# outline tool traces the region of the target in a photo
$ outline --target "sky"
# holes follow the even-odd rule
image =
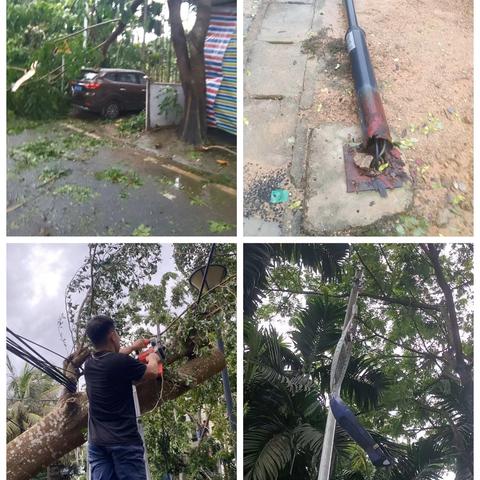
[[[57,322],[64,310],[64,294],[66,286],[88,254],[88,244],[10,244],[7,248],[7,324],[13,331],[53,350],[63,355],[70,353],[65,347],[60,338]],[[160,278],[165,272],[176,270],[173,258],[173,245],[163,245],[161,264],[155,278]],[[61,359],[48,352],[37,349],[48,360],[56,365],[60,366]],[[21,368],[22,361],[11,356],[16,368]],[[69,340],[68,332],[65,327],[62,334]]]
[[[180,13],[184,29],[188,32],[192,29],[196,19],[196,12],[192,10],[191,5],[187,2],[183,2],[180,8]],[[168,22],[169,16],[168,5],[166,1],[163,4],[163,11],[159,18],[163,21],[163,33],[170,36],[170,26]],[[134,29],[133,30],[134,38],[136,42],[141,43],[143,40],[143,29],[139,27]],[[146,34],[146,41],[147,43],[156,39],[157,37],[155,33],[151,32]],[[140,17],[140,9],[135,16]]]

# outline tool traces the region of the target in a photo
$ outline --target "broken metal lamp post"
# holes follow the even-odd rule
[[[200,292],[197,301],[198,307],[203,291],[207,292],[221,283],[227,277],[227,270],[225,266],[211,263],[215,249],[215,244],[212,245],[206,265],[198,268],[190,275],[189,283]],[[227,367],[225,366],[221,373],[228,419],[233,432],[236,432],[236,417],[234,411],[234,407]],[[220,329],[218,326],[217,331],[217,347],[224,355],[224,344]]]
[[[341,386],[350,360],[357,323],[357,301],[362,282],[362,270],[357,270],[353,282],[340,338],[335,349],[332,361],[330,377],[330,403],[325,430],[318,476],[318,480],[328,480],[330,476],[336,422],[368,453],[370,459],[375,466],[389,466],[391,463],[386,454],[370,435],[359,423],[355,416],[342,401],[340,397]]]
[[[359,27],[357,19],[353,0],[345,0],[345,5],[349,27],[345,38],[347,48],[350,58],[355,89],[358,101],[360,119],[363,135],[363,147],[365,151],[373,156],[372,167],[378,169],[380,165],[387,162],[387,156],[392,148],[391,137],[382,102],[379,92],[366,41],[365,32]]]

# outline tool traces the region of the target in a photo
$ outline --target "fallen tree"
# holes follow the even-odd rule
[[[67,396],[63,396],[53,410],[31,428],[7,444],[7,479],[12,480],[28,480],[46,467],[86,441],[87,429],[88,401],[85,393],[77,393]],[[168,400],[174,399],[217,374],[225,367],[225,359],[221,351],[215,350],[208,354],[194,359],[179,367],[172,375],[167,371],[161,399],[161,381],[146,383],[138,386],[137,390],[142,413],[146,412]]]

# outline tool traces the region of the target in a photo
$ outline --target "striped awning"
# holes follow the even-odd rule
[[[207,98],[207,113],[208,125],[236,134],[237,70],[236,25],[236,6],[230,7],[221,6],[213,8],[204,48]]]

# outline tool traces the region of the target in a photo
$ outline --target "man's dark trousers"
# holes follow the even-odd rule
[[[142,445],[127,445],[105,446],[99,446],[89,443],[88,452],[88,456],[91,467],[91,472],[92,480],[147,480],[145,463],[144,458],[144,450]]]

